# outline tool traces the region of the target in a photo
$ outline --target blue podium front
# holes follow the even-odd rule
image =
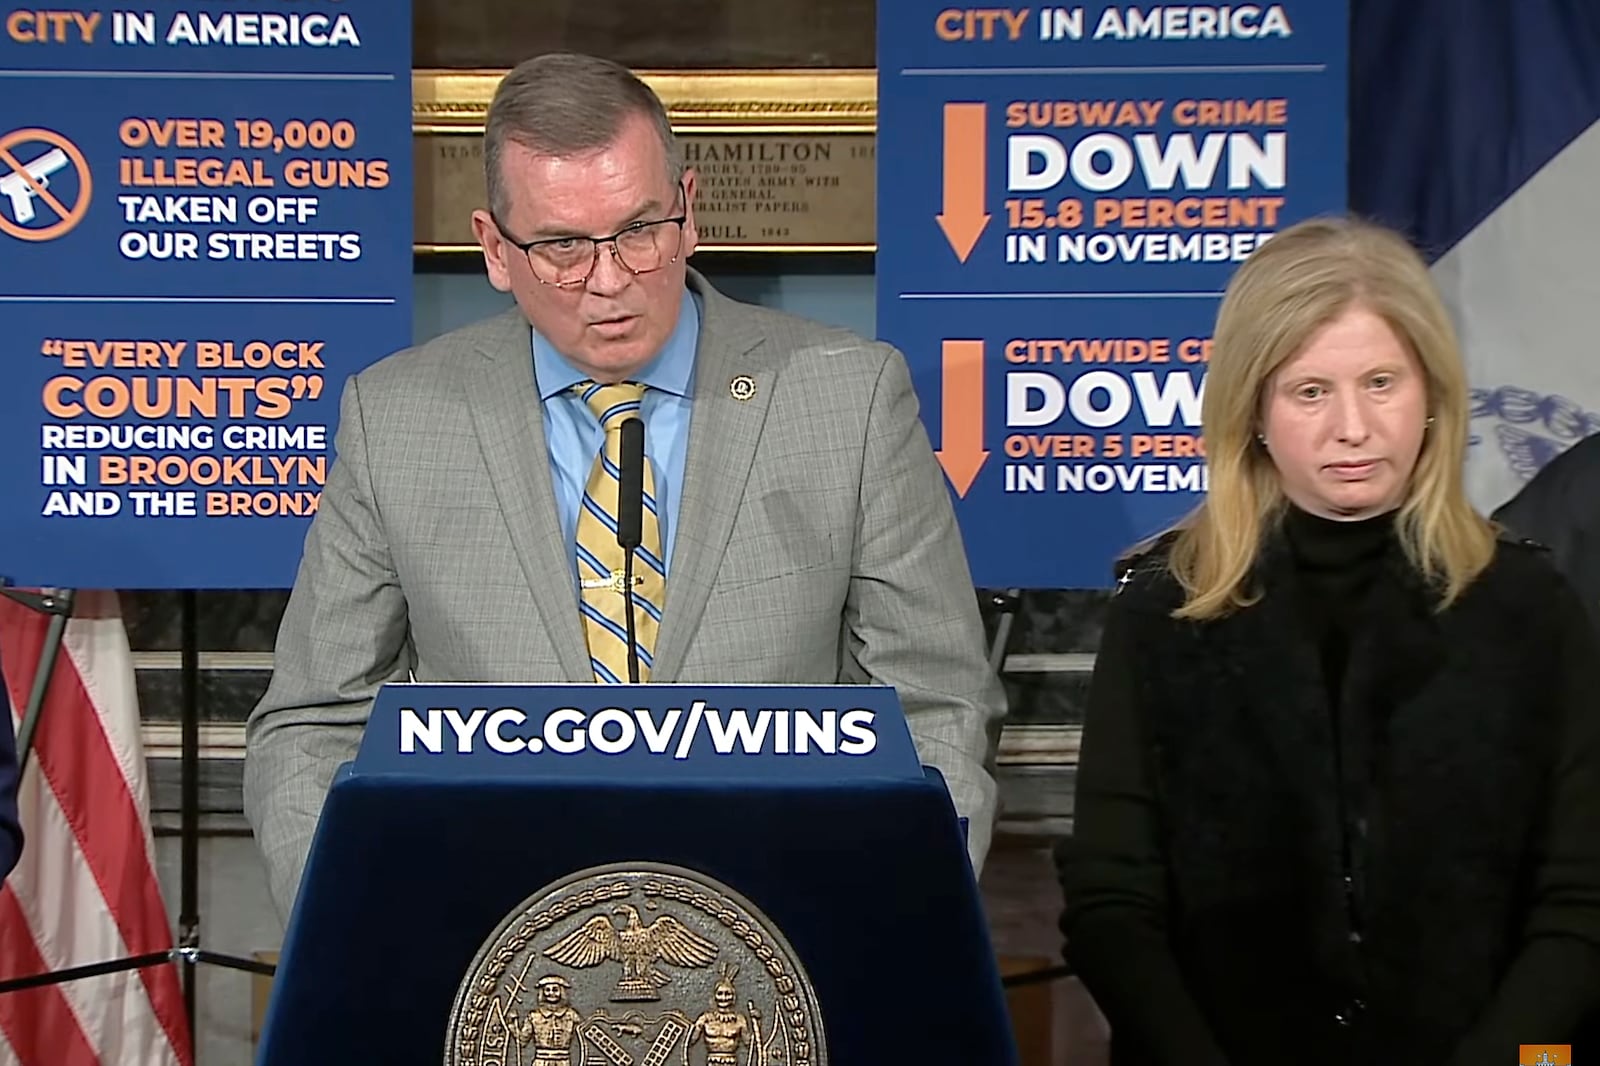
[[[920,765],[893,689],[870,687],[387,685],[378,695],[356,761],[341,769],[326,800],[284,946],[258,1053],[261,1066],[364,1062],[514,1066],[562,1064],[756,1066],[886,1063],[1008,1064],[1017,1061],[1001,987],[959,821],[939,774]]]

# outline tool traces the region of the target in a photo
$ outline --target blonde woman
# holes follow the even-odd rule
[[[1067,956],[1111,1023],[1114,1065],[1512,1064],[1521,1043],[1570,1042],[1600,1002],[1600,645],[1576,597],[1538,548],[1503,537],[1465,501],[1461,475],[1468,428],[1465,373],[1450,323],[1419,256],[1398,236],[1365,223],[1318,219],[1281,232],[1237,271],[1220,309],[1202,411],[1211,485],[1203,506],[1129,562],[1111,609],[1094,676],[1078,778],[1074,836],[1059,849]]]

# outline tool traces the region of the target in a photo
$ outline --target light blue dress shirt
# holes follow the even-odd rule
[[[692,384],[700,320],[699,300],[686,288],[676,327],[656,357],[640,372],[629,378],[647,385],[642,404],[647,462],[651,464],[664,556],[670,576],[678,507],[681,495],[692,400]],[[591,468],[605,436],[594,413],[570,388],[588,376],[571,365],[536,329],[532,333],[532,357],[542,404],[552,480],[574,583],[577,579],[575,548],[577,516]]]

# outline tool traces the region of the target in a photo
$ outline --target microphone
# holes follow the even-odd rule
[[[619,473],[619,491],[617,513],[617,540],[624,553],[624,587],[629,676],[630,683],[637,684],[639,680],[638,650],[636,641],[633,567],[635,550],[641,546],[644,481],[644,423],[636,417],[631,417],[622,422]]]

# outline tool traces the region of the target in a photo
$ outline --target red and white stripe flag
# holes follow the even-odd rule
[[[0,979],[170,950],[173,940],[155,871],[145,767],[131,655],[115,592],[79,592],[65,633],[20,789],[19,803],[25,843],[19,864],[0,892]],[[164,965],[0,996],[0,1064],[22,1066],[191,1066],[193,1058],[176,964]],[[46,638],[49,617],[0,596],[0,656],[17,726],[23,714]]]

